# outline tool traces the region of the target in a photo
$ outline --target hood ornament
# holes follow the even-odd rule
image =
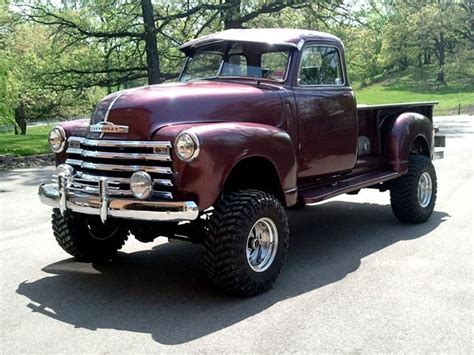
[[[128,133],[129,131],[129,126],[120,125],[116,125],[111,122],[99,122],[99,123],[92,125],[89,126],[89,132],[108,133]]]

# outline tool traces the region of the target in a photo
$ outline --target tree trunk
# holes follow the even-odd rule
[[[399,66],[401,70],[405,70],[408,66],[408,58],[406,57],[404,57],[399,60]]]
[[[431,64],[431,57],[428,51],[425,49],[423,52],[423,63],[424,65],[428,65]]]
[[[15,123],[16,121],[15,130],[15,135],[19,135],[18,128],[20,129],[20,134],[25,136],[27,127],[26,121],[26,117],[25,115],[24,104],[21,100],[19,105],[15,110]]]
[[[241,0],[225,0],[225,7],[223,13],[224,29],[242,28],[241,15]]]
[[[417,60],[417,67],[421,68],[423,65],[423,58],[422,54],[419,54]]]
[[[445,82],[445,77],[444,68],[442,67],[440,67],[437,75],[437,81],[444,84]]]
[[[151,0],[141,0],[141,4],[145,31],[143,37],[145,44],[145,48],[147,61],[148,83],[149,85],[161,83],[160,76],[159,55],[156,36],[157,31],[156,26],[154,21],[153,6]]]
[[[446,43],[443,32],[442,34],[441,32],[440,37],[436,39],[436,45],[438,61],[438,68],[437,81],[443,84],[445,84],[446,83],[445,78],[445,57]]]

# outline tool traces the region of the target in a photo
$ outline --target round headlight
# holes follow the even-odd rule
[[[141,171],[139,171],[134,173],[131,177],[130,184],[131,189],[134,196],[139,199],[145,199],[149,197],[151,193],[152,189],[152,179],[148,173]]]
[[[181,160],[186,161],[192,161],[198,156],[199,152],[199,142],[198,138],[194,133],[188,132],[183,132],[178,135],[175,141],[175,150],[176,154]]]
[[[64,149],[66,140],[66,136],[65,132],[63,128],[59,126],[55,126],[50,132],[48,138],[48,142],[51,150],[55,153],[59,153]]]

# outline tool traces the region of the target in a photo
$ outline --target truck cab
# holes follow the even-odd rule
[[[444,146],[443,136],[435,137],[432,117],[434,102],[368,106],[357,106],[345,64],[344,47],[340,39],[330,34],[306,30],[272,29],[230,30],[190,41],[179,47],[187,58],[177,82],[136,88],[113,93],[98,103],[89,121],[71,121],[53,128],[49,137],[50,147],[56,154],[57,172],[52,183],[43,183],[38,190],[41,200],[53,208],[53,229],[56,240],[65,251],[80,259],[112,258],[131,233],[139,241],[148,242],[162,236],[203,243],[206,269],[211,280],[224,291],[243,296],[254,295],[269,289],[281,271],[289,247],[289,228],[285,210],[318,202],[345,193],[356,193],[363,188],[390,190],[392,207],[396,217],[403,223],[422,223],[428,219],[434,208],[437,184],[432,159],[443,155],[435,150],[435,145]]]

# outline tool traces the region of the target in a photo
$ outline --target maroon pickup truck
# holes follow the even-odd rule
[[[289,228],[285,209],[297,208],[345,193],[356,193],[364,187],[390,191],[391,206],[396,217],[403,223],[423,223],[432,215],[436,198],[437,182],[432,160],[443,156],[441,152],[435,152],[435,146],[444,146],[444,136],[435,136],[432,118],[434,102],[368,106],[357,106],[346,69],[343,44],[338,38],[329,34],[305,30],[269,29],[227,30],[187,42],[179,48],[188,57],[177,82],[124,90],[105,97],[96,107],[89,122],[71,121],[53,128],[49,136],[49,144],[56,155],[57,171],[52,183],[42,184],[38,190],[42,202],[53,207],[52,223],[55,239],[64,250],[81,260],[110,259],[124,244],[130,233],[139,241],[150,242],[160,236],[200,242],[204,248],[204,261],[210,280],[228,293],[244,296],[255,295],[270,288],[281,271],[289,246]]]

